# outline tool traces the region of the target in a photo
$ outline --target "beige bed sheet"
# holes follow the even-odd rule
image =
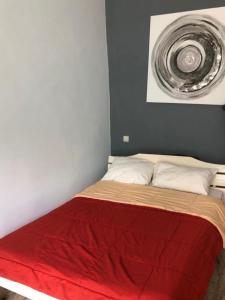
[[[76,196],[80,196],[116,202],[137,205],[148,206],[171,211],[184,213],[201,217],[207,220],[216,226],[222,237],[223,241],[223,246],[225,249],[225,203],[212,197],[166,189],[163,189],[149,186],[119,183],[114,181],[100,181],[89,187]]]

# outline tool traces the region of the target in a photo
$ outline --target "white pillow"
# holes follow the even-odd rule
[[[119,158],[115,158],[113,162],[111,167],[105,175],[102,180],[109,180],[116,181],[124,183],[129,183],[136,184],[147,185],[150,183],[153,173],[154,168],[154,164],[151,162],[143,159],[139,159],[130,157],[117,157]]]
[[[157,187],[164,188],[172,189],[199,194],[208,195],[209,188],[215,175],[217,170],[213,169],[199,168],[195,167],[191,167],[173,164],[168,162],[160,162],[155,165],[153,180],[152,185]]]

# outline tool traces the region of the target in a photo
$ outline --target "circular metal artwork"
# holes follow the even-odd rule
[[[174,98],[183,99],[190,99],[203,96],[209,93],[222,79],[225,73],[225,30],[222,24],[212,17],[200,15],[187,15],[178,19],[172,23],[162,32],[155,45],[152,57],[152,66],[154,75],[159,86],[162,90]]]

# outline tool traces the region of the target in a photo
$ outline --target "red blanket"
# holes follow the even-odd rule
[[[200,300],[205,295],[210,278],[213,272],[216,257],[222,249],[222,239],[215,226],[202,218],[153,208],[121,204],[85,198],[76,198],[47,215],[0,240],[0,276],[22,283],[59,299],[76,300],[101,300],[106,299],[129,300]]]

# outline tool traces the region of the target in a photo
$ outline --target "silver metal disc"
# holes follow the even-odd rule
[[[220,83],[225,74],[225,29],[222,24],[212,17],[194,14],[179,18],[168,26],[160,35],[154,47],[152,57],[152,66],[155,77],[159,87],[165,92],[174,98],[183,99],[192,99],[197,97],[201,97],[209,93],[216,85]]]

